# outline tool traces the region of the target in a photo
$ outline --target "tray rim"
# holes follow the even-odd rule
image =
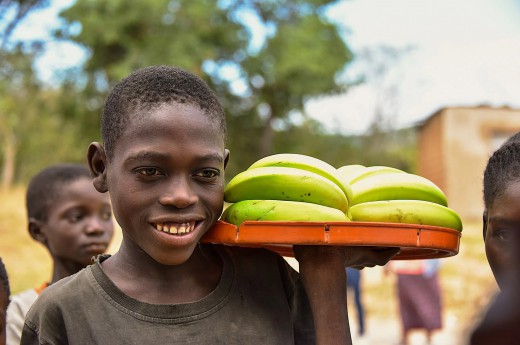
[[[392,260],[440,258],[458,255],[462,232],[453,229],[436,226],[419,224],[352,221],[348,222],[318,222],[296,221],[246,221],[239,226],[218,220],[214,227],[203,236],[201,242],[207,242],[248,247],[262,247],[276,252],[283,256],[294,256],[291,245],[329,245],[352,246],[399,247],[402,251]]]

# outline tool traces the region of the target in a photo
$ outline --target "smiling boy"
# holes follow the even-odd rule
[[[153,66],[136,71],[116,85],[106,100],[102,121],[102,143],[92,143],[88,150],[88,158],[96,189],[101,192],[110,192],[114,214],[123,231],[123,239],[119,251],[112,256],[101,257],[94,265],[44,291],[26,319],[22,344],[56,343],[81,344],[186,344],[313,344],[339,333],[348,338],[348,324],[344,324],[345,319],[329,322],[334,314],[336,301],[328,295],[346,296],[339,281],[344,284],[344,265],[369,266],[386,263],[398,250],[373,251],[368,249],[344,250],[340,248],[295,248],[303,279],[279,255],[267,250],[199,243],[200,239],[217,221],[223,209],[224,171],[230,152],[225,148],[226,126],[223,110],[215,94],[201,79],[191,73],[170,66]]]

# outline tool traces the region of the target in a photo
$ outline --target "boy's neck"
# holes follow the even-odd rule
[[[122,245],[120,250],[110,258],[103,262],[102,268],[105,273],[120,290],[127,295],[139,301],[154,304],[178,304],[194,302],[199,300],[211,293],[217,287],[222,271],[222,260],[211,245],[198,245],[189,260],[180,265],[172,266],[161,264],[143,252],[144,256],[138,258],[129,254]]]
[[[78,272],[86,266],[78,263],[69,261],[64,261],[53,257],[53,270],[51,280],[48,284],[52,284],[63,278],[67,277],[74,274]]]

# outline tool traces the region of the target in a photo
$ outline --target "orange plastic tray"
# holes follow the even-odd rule
[[[370,246],[381,247],[400,247],[400,253],[392,259],[396,260],[441,258],[458,255],[461,233],[452,229],[434,226],[411,224],[364,222],[289,222],[267,221],[245,221],[239,227],[219,220],[211,230],[202,238],[201,242],[253,247],[263,247],[274,251],[284,256],[295,257],[292,248],[293,244],[310,245]]]

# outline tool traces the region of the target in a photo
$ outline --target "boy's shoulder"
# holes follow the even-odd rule
[[[283,257],[273,251],[260,247],[246,247],[238,246],[218,245],[214,245],[217,250],[224,251],[228,253],[231,257],[235,258],[239,258],[242,260],[250,260],[256,262],[269,262],[283,260]]]
[[[224,244],[213,244],[213,246],[219,250],[226,250],[234,255],[257,256],[259,255],[264,256],[272,256],[274,257],[278,255],[274,252],[266,249],[262,247],[248,246],[222,245]]]
[[[275,252],[261,247],[247,247],[220,245],[216,245],[217,248],[226,252],[231,258],[234,263],[234,267],[242,274],[257,276],[281,275],[289,277],[293,280],[298,278],[299,274],[282,256]]]
[[[52,305],[66,303],[73,298],[77,298],[80,293],[84,290],[89,280],[87,272],[90,270],[90,266],[89,266],[72,275],[63,278],[51,285],[50,285],[42,291],[36,300],[35,305]]]

